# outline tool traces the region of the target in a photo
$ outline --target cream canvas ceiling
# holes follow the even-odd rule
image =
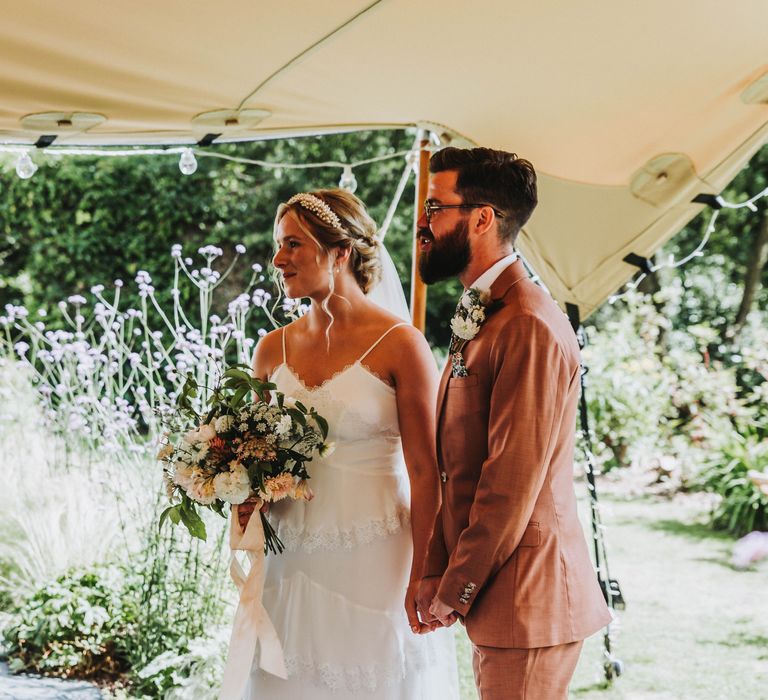
[[[6,6],[0,30],[0,143],[35,143],[42,134],[59,135],[54,145],[194,143],[207,133],[221,133],[223,138],[264,138],[383,126],[428,126],[461,144],[472,143],[512,150],[534,162],[540,177],[540,205],[521,237],[521,248],[559,302],[572,302],[584,317],[637,270],[622,260],[629,253],[648,256],[703,208],[690,200],[699,193],[719,193],[768,137],[768,8],[766,0],[657,0],[635,1],[409,0],[354,1],[160,0],[26,0]],[[96,124],[79,114],[96,114],[106,119]],[[228,127],[221,116],[197,116],[227,110]],[[51,113],[58,118],[23,118]]]

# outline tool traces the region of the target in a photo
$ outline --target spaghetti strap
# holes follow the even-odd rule
[[[285,364],[287,363],[286,350],[285,338],[286,332],[286,326],[283,326],[281,330],[282,330],[281,334],[282,346],[282,363]]]
[[[359,358],[358,362],[362,362],[389,333],[396,328],[402,326],[411,325],[405,322],[401,322],[392,326],[384,332],[366,352]]]

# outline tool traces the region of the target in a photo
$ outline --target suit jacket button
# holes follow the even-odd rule
[[[441,481],[444,483],[448,482],[447,481],[447,474],[445,471],[441,471],[440,476]]]

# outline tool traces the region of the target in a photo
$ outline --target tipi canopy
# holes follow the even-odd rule
[[[255,2],[251,0],[71,0],[65,3],[28,0],[8,5],[0,27],[0,143],[20,144],[87,145],[195,143],[210,133],[221,139],[258,139],[363,128],[423,126],[455,144],[479,144],[512,150],[534,162],[540,177],[540,205],[521,237],[520,246],[555,298],[578,305],[583,318],[637,270],[623,259],[631,253],[647,257],[706,205],[691,203],[698,194],[717,194],[768,138],[768,4],[763,0],[631,1],[413,0],[361,0]]]

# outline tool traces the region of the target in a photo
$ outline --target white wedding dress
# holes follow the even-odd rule
[[[315,498],[310,502],[286,500],[273,505],[270,518],[287,549],[281,555],[268,555],[263,601],[283,646],[289,678],[284,680],[258,669],[258,656],[245,697],[249,700],[457,700],[458,682],[452,628],[418,636],[411,631],[404,609],[404,597],[409,577],[412,552],[409,505],[409,484],[403,457],[394,389],[370,372],[362,362],[384,335],[357,361],[315,388],[307,387],[287,363],[283,330],[283,361],[271,376],[279,391],[317,409],[330,423],[329,439],[335,443],[335,451],[324,459],[315,457],[308,465]]]

